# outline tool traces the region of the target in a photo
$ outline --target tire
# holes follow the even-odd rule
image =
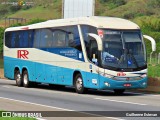
[[[16,85],[19,87],[22,87],[23,85],[23,83],[20,72],[19,70],[16,70],[14,74],[14,77],[16,81]]]
[[[22,77],[23,85],[23,86],[27,88],[30,87],[29,76],[27,71],[26,69],[23,73]]]
[[[86,92],[86,88],[84,88],[83,81],[81,74],[77,74],[74,79],[74,83],[75,89],[78,94],[82,94]]]
[[[125,89],[115,89],[114,92],[116,95],[122,95],[125,91]]]

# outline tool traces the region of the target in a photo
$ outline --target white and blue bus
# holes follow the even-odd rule
[[[114,90],[115,93],[123,93],[127,89],[147,88],[147,71],[146,50],[141,31],[138,25],[130,21],[118,18],[108,17],[84,17],[82,18],[78,18],[54,20],[50,20],[45,22],[19,27],[12,27],[5,30],[4,43],[4,73],[6,78],[16,81],[17,86],[21,86],[28,87],[36,83],[43,83],[53,85],[74,86],[77,93],[84,93],[87,89],[110,90]]]

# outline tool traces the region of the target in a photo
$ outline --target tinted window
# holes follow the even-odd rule
[[[5,45],[10,48],[11,47],[11,43],[12,33],[10,32],[6,32],[5,35]]]
[[[98,34],[97,31],[96,27],[85,25],[81,25],[81,29],[83,37],[85,44],[87,54],[89,59],[92,60],[90,59],[94,56],[91,56],[94,54],[90,51],[92,51],[91,45],[92,45],[91,41],[93,38],[88,36],[88,33],[91,33]],[[97,58],[97,53],[96,56]]]
[[[78,28],[77,26],[71,26],[73,27],[69,27],[67,28],[68,34],[68,41],[69,39],[68,46],[71,47],[72,47],[79,50],[80,51],[82,51],[82,46],[81,45],[79,33]]]
[[[68,45],[68,32],[64,30],[58,29],[57,30],[53,30],[54,32],[53,33],[54,41],[54,45],[57,47],[67,47]]]
[[[32,43],[34,43],[33,47],[35,48],[39,48],[40,41],[41,39],[39,38],[41,38],[40,34],[40,30],[35,30],[34,33],[34,42]]]
[[[53,43],[52,45],[53,41],[53,31],[50,29],[41,29],[41,35],[40,46],[38,47],[43,48],[53,47]]]
[[[41,30],[41,45],[44,47],[71,47],[76,49],[80,51],[82,51],[81,45],[80,38],[78,30],[78,27],[76,26],[70,26],[66,27],[63,27],[51,28],[43,30]],[[38,32],[36,36],[40,36],[38,34]]]
[[[10,48],[29,48],[33,47],[33,31],[31,30],[27,31],[21,31],[7,32],[5,34],[5,45]]]
[[[44,29],[40,29],[32,30],[22,31],[6,32],[5,37],[5,44],[7,47],[14,48],[46,48],[63,47],[71,47],[76,49],[80,51],[82,51],[81,45],[80,38],[77,26],[69,26],[65,27],[49,28]]]

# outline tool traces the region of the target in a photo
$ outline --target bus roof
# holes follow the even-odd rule
[[[124,30],[133,29],[140,29],[138,25],[128,20],[114,17],[102,17],[94,16],[92,17],[86,17],[76,18],[62,19],[50,20],[43,22],[30,25],[25,26],[15,27],[7,28],[6,31],[14,31],[23,30],[34,29],[45,28],[58,27],[62,26],[77,25],[81,24],[86,25],[90,25],[98,28],[115,29],[120,29]]]

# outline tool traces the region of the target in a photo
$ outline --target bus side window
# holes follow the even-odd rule
[[[5,35],[5,46],[9,47],[10,49],[11,47],[11,42],[12,36],[12,32],[6,32]]]
[[[33,47],[35,48],[39,48],[40,38],[41,38],[40,35],[40,30],[36,29],[38,30],[34,30],[34,34],[35,32],[34,37],[34,42]]]
[[[93,54],[92,56],[93,53],[91,53],[92,49],[91,51],[91,39],[94,39],[89,37],[88,38],[88,33],[90,33],[99,34],[97,32],[97,28],[92,26],[86,25],[81,25],[81,29],[84,41],[86,49],[87,55],[90,61],[92,61]],[[96,56],[97,58],[97,55]]]
[[[62,47],[66,46],[66,33],[61,31],[57,31],[57,37],[56,35],[57,39],[57,45],[58,47]]]
[[[23,41],[21,38],[22,46],[20,47],[24,48],[28,48],[29,46],[29,34],[28,36],[29,32],[30,31],[24,31],[23,34]]]
[[[28,31],[28,43],[29,41],[28,46],[29,48],[33,48],[34,36],[34,32],[35,31],[32,30]]]
[[[20,38],[22,37],[20,33],[19,32],[15,32],[14,42],[15,44],[15,48],[19,48],[20,46]]]
[[[82,46],[81,45],[79,33],[78,28],[77,26],[70,26],[72,27],[68,27],[68,30],[69,34],[68,32],[69,36],[68,46],[76,49],[80,51],[82,51]]]
[[[68,33],[65,28],[61,29],[63,28],[56,28],[58,29],[53,29],[54,33],[53,31],[53,42],[56,47],[67,47],[68,45]]]

